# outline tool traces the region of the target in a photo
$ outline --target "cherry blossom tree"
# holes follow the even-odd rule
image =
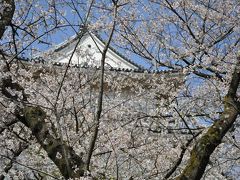
[[[235,1],[230,1],[226,6],[226,1],[190,1],[186,0],[180,1],[150,1],[142,4],[142,9],[137,3],[131,12],[139,11],[139,13],[146,12],[145,16],[135,15],[133,19],[129,21],[122,20],[122,28],[119,32],[119,36],[123,39],[123,44],[126,48],[142,57],[151,61],[157,66],[169,69],[183,68],[187,72],[201,78],[209,80],[215,83],[218,81],[225,83],[220,83],[217,88],[221,95],[221,102],[224,106],[221,111],[221,115],[215,119],[213,124],[209,129],[196,143],[191,153],[191,156],[186,167],[181,175],[176,179],[200,179],[202,176],[209,161],[210,156],[215,149],[221,142],[223,137],[236,120],[239,113],[239,105],[237,91],[239,84],[239,6],[239,2]],[[136,23],[136,16],[141,21],[145,23]]]
[[[236,178],[239,174],[239,111],[240,107],[239,96],[240,67],[239,42],[239,18],[240,6],[238,1],[183,0],[179,1],[159,0],[148,0],[77,1],[65,0],[61,1],[47,0],[38,1],[32,0],[0,0],[0,37],[1,41],[0,102],[1,123],[0,128],[1,149],[0,178],[10,177],[18,179],[43,179],[78,178],[82,177],[96,179],[199,179],[203,178],[210,179]],[[31,53],[37,53],[41,48],[51,46],[56,37],[71,32],[76,34],[79,39],[74,51],[76,51],[83,35],[83,28],[85,33],[96,31],[107,40],[102,55],[100,69],[71,67],[71,56],[67,65],[59,66],[48,63],[44,64],[24,61],[22,56],[31,57]],[[132,57],[149,62],[159,73],[110,71],[104,68],[106,53],[110,45],[123,50]]]

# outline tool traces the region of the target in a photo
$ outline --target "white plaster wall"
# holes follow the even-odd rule
[[[103,51],[104,47],[104,45],[96,36],[92,35],[92,37],[88,35],[83,38],[78,47],[76,52],[75,52],[71,61],[72,64],[81,64],[79,65],[85,64],[85,63],[89,65],[100,66],[100,61],[102,56],[101,51]],[[116,68],[137,69],[136,67],[122,58],[110,49],[109,49],[106,56],[107,56],[106,61],[106,66],[108,66]],[[69,60],[74,48],[76,44],[76,41],[75,41],[67,47],[63,49],[59,52],[58,58],[55,60],[58,62],[64,63],[68,63]]]

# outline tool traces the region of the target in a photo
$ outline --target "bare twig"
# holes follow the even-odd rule
[[[96,113],[94,119],[95,126],[93,135],[91,140],[90,143],[87,160],[87,170],[91,169],[90,168],[90,163],[91,159],[94,149],[98,134],[99,127],[101,114],[102,112],[103,90],[104,84],[104,74],[105,66],[104,68],[107,51],[109,47],[110,43],[112,39],[116,24],[117,10],[117,3],[114,3],[114,20],[113,24],[112,29],[107,42],[103,50],[102,54],[101,63],[100,86],[98,98],[98,103]]]

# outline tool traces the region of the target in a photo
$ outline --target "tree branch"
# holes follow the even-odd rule
[[[1,39],[6,29],[6,27],[10,25],[14,14],[15,9],[15,5],[14,0],[3,0],[3,3],[2,1],[1,5],[3,9],[2,13],[0,13],[0,39]]]
[[[94,132],[91,140],[90,143],[87,160],[87,170],[89,170],[91,158],[93,153],[94,149],[98,134],[99,127],[102,110],[103,93],[104,89],[104,82],[105,62],[107,51],[110,45],[110,43],[112,39],[116,24],[117,10],[118,7],[117,2],[117,0],[115,4],[114,2],[114,20],[113,24],[112,29],[107,42],[104,48],[102,53],[101,64],[100,84],[99,91],[97,108],[96,113],[94,119],[95,126],[94,127]]]
[[[220,115],[220,120],[215,122],[209,129],[197,142],[193,149],[192,149],[190,158],[186,166],[181,175],[176,178],[176,180],[200,180],[208,164],[210,156],[214,151],[217,146],[221,143],[222,139],[231,127],[236,120],[239,113],[239,102],[236,101],[236,93],[239,86],[240,80],[240,57],[238,57],[236,66],[234,72],[233,72],[231,81],[228,92],[224,99],[224,112]]]
[[[30,106],[26,105],[27,100],[26,97],[23,101],[23,108],[18,107],[15,111],[15,115],[18,121],[22,122],[25,126],[29,128],[37,140],[37,141],[41,146],[47,153],[49,158],[54,162],[59,169],[62,175],[66,178],[78,178],[84,175],[85,167],[85,163],[82,159],[82,157],[78,156],[75,152],[72,147],[68,146],[65,142],[63,144],[59,138],[55,138],[51,133],[48,128],[47,122],[45,122],[46,114],[42,108],[38,106]],[[11,99],[15,100],[19,98],[16,96],[12,96],[9,92],[8,94],[7,88],[16,89],[14,90],[23,91],[25,90],[17,83],[13,83],[9,77],[8,79],[3,79],[3,83],[1,85],[1,90],[2,94]],[[69,167],[66,166],[65,155],[63,149],[66,149],[68,159],[69,163]]]
[[[48,129],[47,124],[45,121],[46,115],[44,111],[39,107],[33,107],[27,106],[17,112],[16,113],[16,117],[25,125],[30,129],[32,133],[36,138],[38,142],[41,146],[47,153],[49,158],[54,162],[59,169],[62,174],[65,178],[71,178],[69,177],[76,178],[82,176],[83,176],[85,168],[85,164],[80,156],[78,156],[75,152],[72,147],[68,146],[66,143],[62,144],[61,140],[52,136]],[[69,162],[69,170],[66,164],[65,158],[62,146],[66,149],[68,154],[67,155]],[[59,153],[59,157],[57,156]]]

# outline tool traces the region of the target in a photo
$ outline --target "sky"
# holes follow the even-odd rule
[[[37,42],[32,44],[31,48],[36,49],[37,49],[41,52],[36,53],[32,53],[32,51],[25,51],[22,55],[27,57],[31,59],[33,57],[37,55],[35,54],[40,54],[66,41],[76,35],[76,32],[79,31],[79,25],[82,24],[82,20],[78,17],[80,15],[83,20],[86,15],[80,9],[80,8],[85,7],[87,7],[80,4],[75,8],[79,8],[79,13],[79,14],[78,14],[73,11],[71,7],[67,5],[61,6],[58,7],[58,15],[59,19],[67,19],[66,23],[69,25],[69,24],[74,25],[78,25],[73,27],[71,26],[65,27],[67,28],[62,28],[57,31],[49,36],[44,36],[42,39],[50,44],[41,43]],[[135,54],[131,53],[132,54],[126,53],[126,50],[120,48],[111,43],[111,46],[124,56],[126,56],[134,62],[142,66],[147,69],[151,68],[151,64],[142,58]],[[47,0],[40,0],[39,3],[44,7],[42,8],[48,9],[48,5],[44,3]],[[103,39],[107,37],[105,32],[103,31],[97,33],[100,34]],[[40,26],[39,30],[39,34],[43,33],[46,30]],[[59,12],[64,12],[65,17],[61,16]],[[97,14],[95,18],[95,20],[98,20]]]

